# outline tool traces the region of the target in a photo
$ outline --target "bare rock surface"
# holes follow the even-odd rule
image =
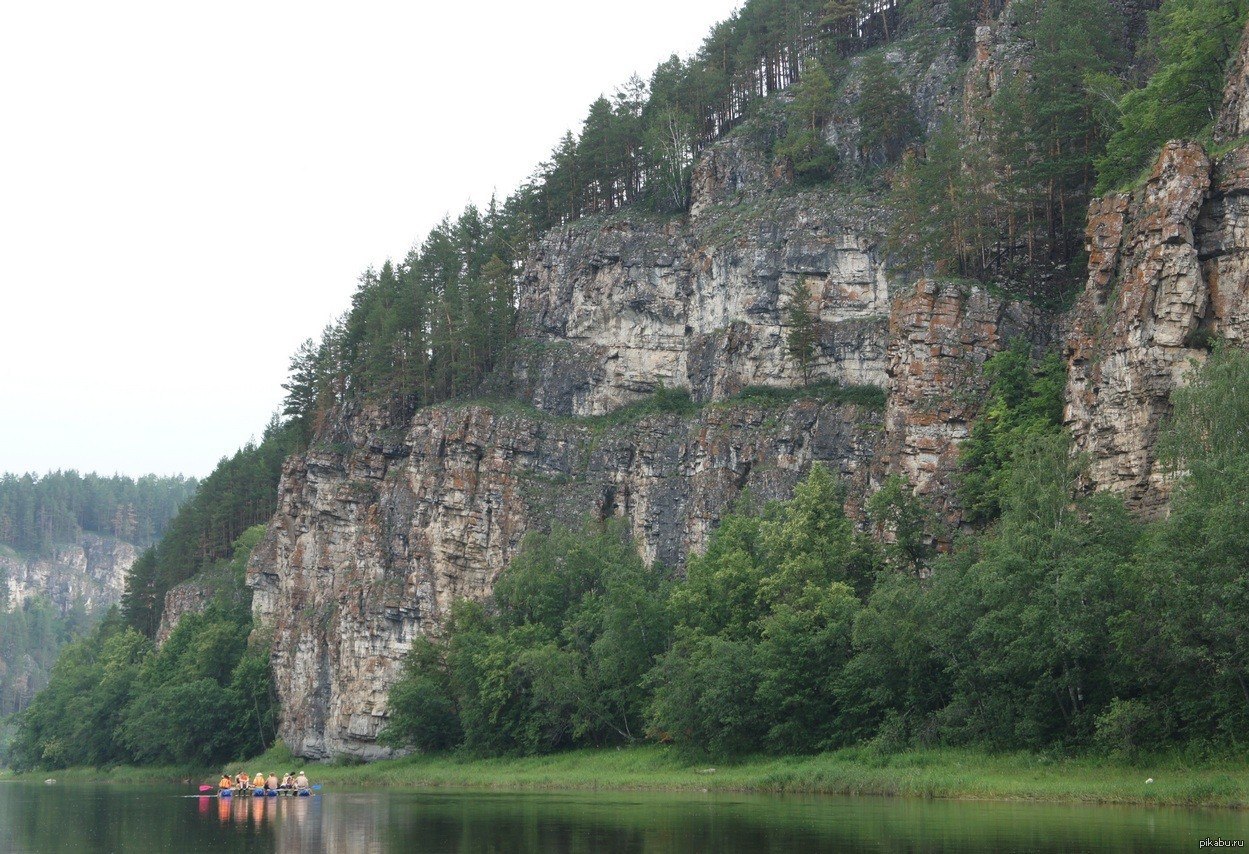
[[[30,597],[40,595],[48,597],[57,609],[65,613],[79,601],[88,612],[101,611],[120,601],[124,588],[126,573],[137,557],[137,549],[132,544],[110,537],[85,532],[74,542],[57,545],[46,555],[25,556],[9,551],[0,551],[0,575],[7,588],[9,607],[16,607]]]

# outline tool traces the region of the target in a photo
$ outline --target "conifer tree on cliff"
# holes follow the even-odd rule
[[[804,276],[792,289],[789,294],[789,303],[785,315],[785,322],[787,327],[786,342],[789,355],[795,362],[802,377],[804,386],[810,385],[819,339],[819,331],[816,317],[810,305],[811,300],[807,285],[807,281]]]

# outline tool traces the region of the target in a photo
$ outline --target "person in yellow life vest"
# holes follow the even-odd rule
[[[252,784],[253,788],[259,789],[263,789],[266,781],[264,775],[258,772],[254,776]]]
[[[275,773],[271,772],[266,779],[265,788],[268,790],[276,791],[278,787],[278,779]]]
[[[233,781],[227,773],[224,772],[218,784],[218,789],[227,790],[233,788]]]

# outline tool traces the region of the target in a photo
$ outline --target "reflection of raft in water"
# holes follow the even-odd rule
[[[312,795],[312,790],[307,788],[298,790],[268,790],[261,788],[256,788],[251,790],[252,796],[257,798],[282,796],[295,797],[308,797]],[[231,798],[233,795],[233,790],[227,789],[222,789],[218,791],[219,798]],[[317,785],[314,789],[320,789]]]

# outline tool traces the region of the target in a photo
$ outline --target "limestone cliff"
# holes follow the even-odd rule
[[[138,555],[136,547],[124,541],[91,533],[84,533],[74,542],[57,545],[46,555],[24,556],[0,547],[0,575],[7,588],[7,596],[10,607],[18,606],[28,598],[41,595],[48,597],[59,611],[66,613],[77,601],[89,612],[99,612],[120,601],[124,588],[125,574]]]
[[[281,736],[302,757],[384,756],[375,736],[385,724],[387,693],[415,636],[436,632],[454,599],[484,597],[526,533],[589,517],[626,519],[644,556],[678,574],[745,487],[759,500],[786,497],[814,460],[822,461],[849,480],[851,514],[882,478],[899,472],[936,505],[952,530],[962,521],[954,489],[959,447],[983,405],[985,360],[1019,336],[1039,353],[1063,343],[1071,367],[1067,417],[1080,449],[1091,452],[1095,484],[1121,490],[1142,507],[1165,493],[1149,451],[1167,396],[1210,335],[1240,337],[1244,331],[1245,219],[1240,216],[1249,164],[1237,151],[1214,162],[1195,146],[1170,146],[1145,189],[1095,204],[1089,232],[1092,251],[1088,286],[1075,309],[1065,317],[955,282],[900,282],[884,264],[880,187],[804,189],[747,134],[735,133],[706,150],[694,170],[691,216],[665,220],[636,213],[587,218],[551,231],[534,245],[517,284],[519,340],[473,401],[427,408],[399,424],[379,409],[354,403],[331,415],[308,452],[286,462],[277,512],[247,568],[258,631],[270,641],[282,713]],[[977,107],[1019,63],[1018,33],[1007,5],[1001,19],[977,32],[976,54],[963,80],[953,73],[955,45],[941,34],[907,43],[885,57],[904,76],[925,127],[958,106],[973,123]],[[795,392],[778,405],[739,395],[750,386],[798,387],[802,378],[786,350],[786,306],[803,287],[818,320],[816,379],[880,386],[887,395],[883,410]],[[662,387],[688,389],[692,411],[629,418],[622,409]],[[838,121],[831,135],[847,160],[860,157],[851,121]],[[1133,35],[1154,0],[1123,0]],[[179,593],[195,608],[196,590]]]
[[[344,752],[371,758],[385,753],[372,742],[385,717],[387,690],[415,633],[436,631],[439,619],[454,598],[484,596],[526,532],[560,520],[575,524],[587,515],[625,517],[647,558],[677,567],[690,549],[699,549],[724,510],[747,486],[760,500],[785,496],[813,459],[863,483],[881,422],[878,413],[849,405],[800,400],[777,412],[746,404],[707,407],[692,421],[675,415],[648,416],[636,422],[610,426],[474,405],[441,407],[420,411],[403,435],[387,437],[386,425],[368,410],[343,419],[353,438],[349,450],[320,449],[290,461],[283,477],[279,509],[266,538],[253,557],[250,571],[257,619],[273,631],[273,667],[283,705],[282,735],[297,753],[315,758]]]
[[[804,284],[821,324],[815,376],[850,383],[884,385],[886,358],[883,344],[888,312],[888,288],[877,236],[876,210],[842,194],[805,193],[765,198],[742,206],[719,205],[688,222],[657,223],[644,220],[584,221],[548,234],[534,251],[519,287],[520,330],[525,340],[517,349],[510,371],[502,372],[491,388],[526,400],[551,413],[581,416],[603,414],[652,393],[659,384],[689,388],[698,402],[724,398],[750,385],[792,385],[802,380],[785,349],[784,311],[795,289]]]
[[[1158,431],[1170,408],[1170,395],[1218,337],[1243,342],[1249,335],[1249,147],[1236,147],[1214,159],[1199,144],[1174,142],[1165,147],[1144,187],[1130,194],[1114,194],[1093,203],[1088,221],[1089,277],[1085,291],[1073,311],[1066,351],[1069,368],[1066,419],[1078,449],[1091,459],[1090,488],[1109,489],[1124,495],[1130,505],[1147,513],[1161,513],[1172,484],[1153,453]],[[1229,80],[1217,133],[1219,142],[1232,143],[1243,134],[1248,87],[1244,69],[1249,42],[1247,38]]]

